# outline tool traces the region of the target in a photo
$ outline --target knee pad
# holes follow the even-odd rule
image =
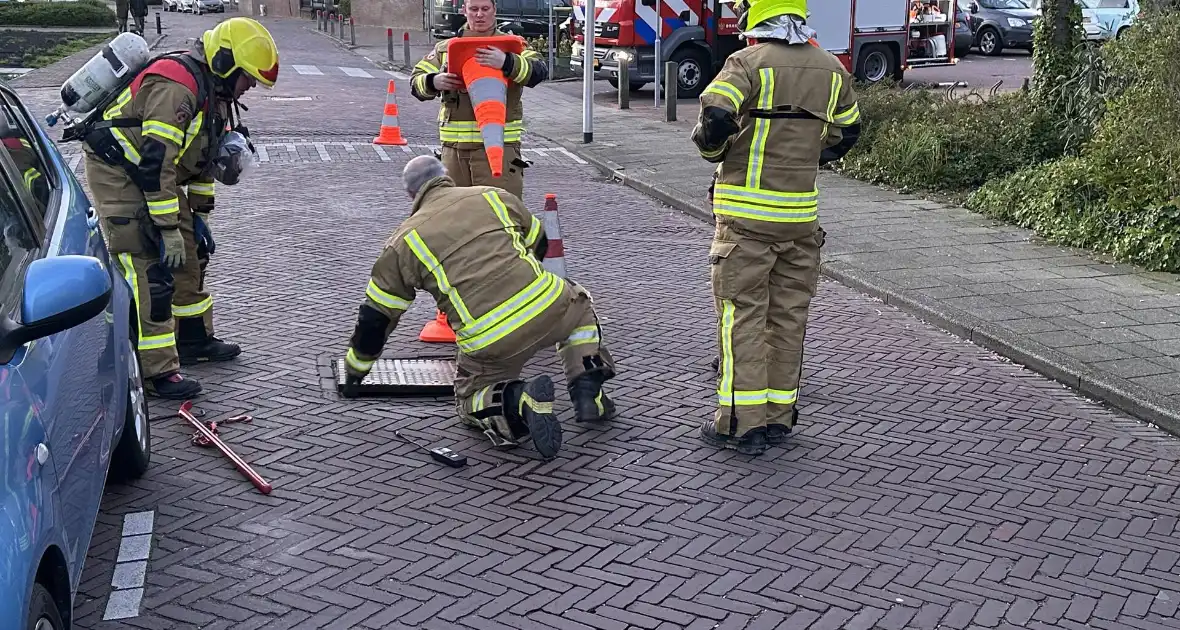
[[[172,300],[174,293],[174,279],[172,273],[164,264],[157,262],[148,266],[146,273],[148,281],[150,301],[149,316],[153,322],[166,322],[172,317]]]

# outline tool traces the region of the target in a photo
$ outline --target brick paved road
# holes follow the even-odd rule
[[[327,360],[343,347],[376,249],[407,210],[395,180],[409,153],[388,150],[389,159],[320,160],[315,139],[298,160],[271,160],[250,180],[219,196],[218,255],[211,268],[220,333],[246,345],[238,363],[194,369],[208,391],[197,403],[212,414],[253,413],[254,425],[229,425],[223,435],[276,486],[271,496],[261,496],[215,453],[193,447],[177,419],[156,420],[153,467],[142,482],[108,490],[76,609],[80,628],[521,628],[596,629],[747,628],[1176,628],[1179,591],[1180,443],[1155,429],[1100,409],[1045,380],[837,284],[823,284],[809,335],[802,429],[790,444],[756,460],[701,447],[693,431],[711,409],[712,317],[705,260],[710,229],[559,156],[529,171],[527,201],[536,209],[544,192],[558,193],[570,272],[593,291],[623,372],[613,390],[623,414],[608,431],[587,431],[573,425],[567,403],[559,405],[568,443],[559,459],[545,464],[529,449],[498,451],[456,424],[446,400],[367,402],[341,400],[321,386]],[[334,110],[332,141],[362,143],[376,130],[382,82],[285,74],[281,93],[312,94],[319,101],[252,101],[249,122],[264,144],[291,142],[287,131],[319,124],[320,111]],[[124,512],[157,511],[141,616],[121,622],[102,622]],[[357,63],[291,23],[275,23],[287,62],[345,66]],[[398,428],[465,452],[472,465],[458,472],[434,465],[391,435]],[[432,310],[419,299],[389,348],[398,351],[438,350],[412,341]],[[432,109],[415,105],[398,84],[410,142],[428,144]],[[554,357],[543,356],[526,373],[560,373]]]

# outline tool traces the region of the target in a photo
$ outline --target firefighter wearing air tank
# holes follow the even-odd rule
[[[530,437],[538,452],[547,459],[559,452],[562,431],[553,411],[554,383],[545,375],[524,382],[519,376],[524,366],[540,349],[555,347],[561,356],[577,423],[600,423],[612,417],[616,407],[603,391],[603,384],[615,376],[615,365],[601,338],[601,329],[589,293],[579,285],[547,271],[541,264],[548,246],[542,224],[515,195],[497,187],[458,187],[434,156],[417,156],[406,165],[403,176],[405,189],[413,201],[409,217],[389,239],[374,266],[345,359],[347,373],[345,393],[367,375],[420,288],[431,295],[456,332],[458,351],[455,391],[457,413],[463,423],[482,431],[497,446],[515,446]]]
[[[213,337],[212,300],[204,285],[204,269],[214,249],[209,217],[214,207],[214,181],[232,185],[252,163],[247,130],[236,121],[237,100],[258,82],[269,88],[275,84],[279,71],[277,47],[264,26],[249,18],[234,17],[205,32],[191,51],[166,54],[149,64],[84,131],[87,176],[108,248],[131,287],[138,312],[138,351],[149,391],[163,398],[184,399],[201,392],[200,384],[179,374],[181,365],[201,361],[223,361],[237,357],[241,348]]]
[[[729,56],[720,72],[702,93],[699,120],[691,136],[704,160],[718,164],[711,200],[716,226],[710,252],[711,278],[718,318],[717,340],[720,352],[716,414],[700,427],[704,442],[754,455],[762,453],[768,444],[782,443],[795,424],[805,329],[810,303],[815,294],[824,232],[818,223],[818,165],[843,157],[858,138],[860,113],[851,78],[838,59],[814,43],[815,31],[806,26],[806,0],[738,0],[734,8],[748,46]]]
[[[524,170],[529,164],[521,157],[520,142],[524,131],[522,97],[523,86],[535,87],[548,77],[548,68],[538,52],[526,48],[520,55],[486,47],[475,54],[475,59],[483,66],[501,69],[508,82],[506,97],[506,122],[504,130],[504,171],[500,177],[493,177],[471,100],[457,68],[447,68],[447,40],[442,40],[414,67],[411,78],[411,92],[418,100],[427,101],[441,96],[439,119],[441,158],[450,176],[459,186],[486,185],[500,187],[523,199]],[[508,35],[496,27],[496,6],[494,0],[466,0],[463,11],[467,20],[459,36],[482,36]]]

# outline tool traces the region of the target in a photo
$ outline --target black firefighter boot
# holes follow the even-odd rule
[[[181,366],[205,362],[219,362],[231,360],[239,355],[241,351],[240,347],[236,344],[224,342],[217,338],[206,334],[203,318],[199,317],[187,317],[177,319],[177,345]]]
[[[797,424],[799,415],[797,409],[792,408],[790,426],[786,425],[774,423],[768,423],[766,429],[766,440],[771,445],[780,445],[786,442],[794,426]]]
[[[504,415],[515,435],[522,435],[526,432],[531,438],[538,453],[546,460],[552,460],[560,449],[562,442],[562,429],[553,411],[553,404],[555,400],[555,386],[548,376],[541,375],[526,382],[518,380],[505,387],[503,407]]]
[[[198,381],[184,377],[177,371],[173,371],[145,380],[145,389],[148,394],[160,398],[172,400],[184,400],[192,398],[202,391],[202,387]]]
[[[575,419],[577,423],[600,423],[613,418],[616,410],[615,404],[603,391],[602,386],[607,379],[607,374],[599,367],[586,372],[576,378],[567,386],[574,409]]]
[[[757,428],[749,431],[739,438],[717,432],[713,419],[708,419],[703,422],[700,428],[700,437],[702,441],[711,446],[735,450],[740,454],[756,456],[763,454],[767,448],[766,430],[762,428]]]

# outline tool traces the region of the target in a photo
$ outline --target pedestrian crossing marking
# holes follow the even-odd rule
[[[302,75],[314,75],[323,76],[323,72],[313,65],[293,65],[292,68],[298,73]]]
[[[362,78],[375,78],[364,69],[352,67],[340,67],[338,68],[348,76]]]

